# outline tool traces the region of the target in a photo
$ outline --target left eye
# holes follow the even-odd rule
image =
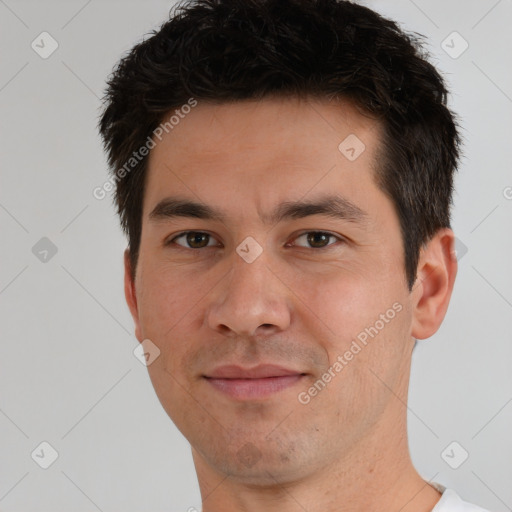
[[[301,239],[305,240],[308,245],[296,244],[302,247],[317,248],[323,248],[334,244],[329,243],[329,239],[334,239],[342,242],[342,239],[332,234],[327,232],[316,231],[312,231],[301,234],[294,240],[296,241]]]

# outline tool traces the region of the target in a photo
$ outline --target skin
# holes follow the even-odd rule
[[[143,208],[142,235],[136,278],[132,280],[129,259],[125,252],[125,293],[134,321],[138,341],[149,339],[160,349],[160,355],[147,369],[162,406],[191,445],[205,512],[255,511],[430,511],[441,495],[418,475],[410,459],[407,442],[406,407],[413,339],[425,339],[436,332],[446,313],[457,271],[452,230],[442,229],[422,249],[413,291],[407,288],[399,222],[392,203],[374,182],[375,157],[380,138],[380,126],[346,102],[269,98],[219,105],[200,103],[151,150]],[[203,377],[223,363],[252,368],[261,363],[278,364],[307,374],[296,384],[261,400],[236,400],[218,391]],[[266,215],[284,201],[311,200],[334,193],[348,199],[366,213],[364,224],[319,214],[272,223],[264,222]],[[298,394],[307,390],[349,349],[353,340],[397,302],[402,308],[307,405],[298,402]],[[150,219],[149,213],[164,197],[179,196],[223,211],[223,221],[182,217]],[[366,147],[358,158],[351,162],[337,148],[349,134],[356,134]],[[250,235],[264,249],[257,259],[248,264],[235,250]],[[185,237],[174,238],[189,229],[208,234],[201,245],[190,248]],[[335,235],[321,239],[322,249],[303,233],[320,231]]]

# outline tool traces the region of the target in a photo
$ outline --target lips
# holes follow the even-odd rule
[[[267,364],[251,368],[244,368],[233,365],[222,366],[215,369],[208,375],[204,376],[208,383],[217,391],[219,391],[233,399],[241,401],[245,400],[266,399],[272,395],[292,386],[299,382],[303,378],[305,374],[295,370],[274,365]]]
[[[299,371],[270,364],[266,364],[247,369],[234,365],[227,365],[216,368],[210,374],[205,377],[209,378],[236,379],[258,379],[274,377],[280,377],[294,375],[303,375],[303,373]]]

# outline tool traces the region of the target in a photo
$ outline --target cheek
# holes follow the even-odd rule
[[[178,329],[187,316],[194,314],[194,308],[199,306],[201,299],[209,288],[205,281],[189,276],[178,269],[162,265],[141,271],[140,282],[141,293],[138,301],[141,325],[149,337],[156,334],[162,336],[171,329]]]
[[[331,365],[341,357],[345,375],[336,379],[338,383],[349,378],[345,368],[351,367],[352,382],[351,387],[361,385],[375,378],[368,369],[385,374],[392,372],[400,364],[404,354],[404,348],[410,341],[410,331],[411,315],[407,291],[401,287],[399,280],[388,274],[374,275],[367,269],[356,272],[338,269],[330,275],[316,276],[313,286],[304,276],[294,282],[294,290],[301,299],[297,315],[300,319],[300,324],[308,333],[314,343],[323,347]]]
[[[156,390],[172,384],[170,374],[178,376],[182,372],[181,363],[189,343],[191,333],[197,332],[200,328],[200,308],[204,307],[202,300],[208,288],[199,286],[198,280],[185,276],[174,270],[160,268],[151,271],[141,272],[141,294],[138,299],[139,315],[142,335],[145,339],[149,339],[160,349],[160,355],[148,368]]]
[[[393,302],[386,291],[386,287],[380,283],[376,283],[374,278],[367,269],[332,268],[328,273],[308,274],[304,272],[290,277],[289,285],[299,299],[297,304],[301,311],[299,315],[302,321],[308,317],[312,333],[323,333],[325,339],[340,340],[349,340],[362,329],[377,319],[379,314],[389,308]]]

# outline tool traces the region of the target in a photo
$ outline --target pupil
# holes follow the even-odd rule
[[[189,233],[187,237],[187,242],[188,242],[190,246],[195,247],[199,246],[204,248],[205,244],[201,244],[206,240],[206,244],[207,242],[207,236],[209,235],[202,233]]]
[[[328,241],[328,235],[324,233],[310,233],[308,236],[308,243],[313,246],[317,247],[321,247],[325,246],[327,241]]]

